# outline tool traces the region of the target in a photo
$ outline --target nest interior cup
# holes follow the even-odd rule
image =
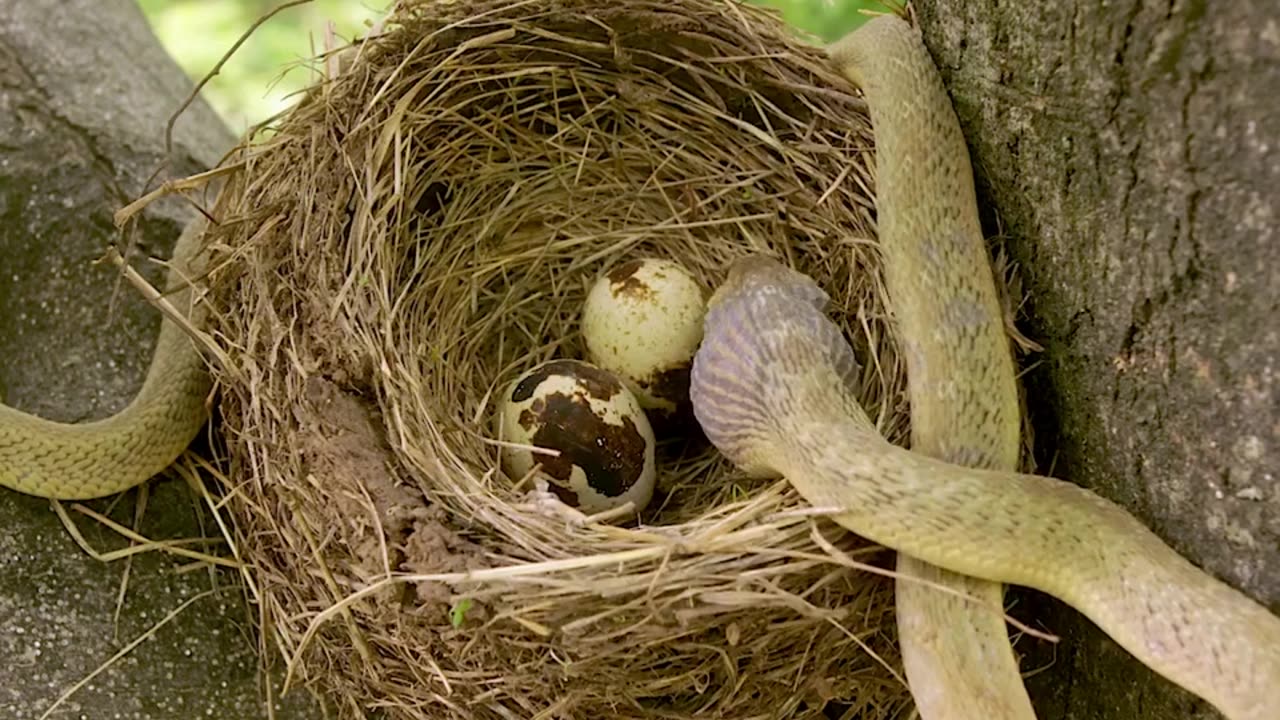
[[[215,258],[209,281],[210,331],[228,362],[215,366],[227,516],[261,620],[263,644],[288,659],[290,679],[319,691],[343,717],[438,718],[739,717],[900,717],[911,711],[908,691],[895,673],[891,583],[863,564],[884,565],[888,554],[813,514],[784,481],[744,479],[698,436],[661,438],[658,451],[659,493],[640,517],[624,523],[584,523],[542,490],[504,475],[490,427],[500,389],[523,371],[551,358],[585,358],[579,330],[583,301],[596,278],[635,257],[673,258],[712,289],[732,258],[767,252],[812,275],[832,296],[832,313],[866,362],[861,395],[889,438],[902,436],[901,371],[886,325],[872,247],[870,129],[860,100],[813,46],[796,37],[777,17],[751,6],[714,0],[619,3],[594,0],[459,3],[402,1],[378,32],[341,52],[338,73],[315,84],[292,110],[252,134],[226,159],[207,242]]]

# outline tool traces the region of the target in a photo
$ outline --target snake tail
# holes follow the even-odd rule
[[[64,500],[85,500],[110,495],[132,488],[164,470],[187,448],[207,419],[205,401],[213,385],[203,360],[188,333],[167,317],[163,317],[154,353],[141,389],[129,404],[111,417],[84,423],[60,423],[41,418],[0,404],[0,486],[35,496]],[[202,216],[188,224],[175,245],[164,289],[168,301],[181,311],[189,311],[188,319],[199,327],[201,307],[193,304],[187,280],[198,273],[197,257],[205,221]]]

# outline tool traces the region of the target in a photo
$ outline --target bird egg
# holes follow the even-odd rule
[[[611,510],[631,501],[639,512],[650,502],[655,486],[655,437],[649,421],[637,399],[615,375],[592,364],[578,360],[560,359],[539,364],[505,387],[500,403],[499,436],[505,442],[527,447],[502,446],[503,469],[515,480],[525,477],[538,463],[558,498],[588,514]],[[534,450],[527,446],[558,451],[558,456]]]
[[[648,258],[630,261],[615,268],[599,279],[588,293],[582,314],[582,332],[590,361],[620,377],[636,396],[642,406],[660,421],[689,413],[689,374],[693,358],[701,341],[708,294],[689,271],[677,263],[666,259]]]

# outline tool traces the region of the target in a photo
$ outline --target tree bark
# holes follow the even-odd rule
[[[106,263],[94,263],[117,237],[111,214],[146,188],[146,181],[162,162],[164,124],[193,86],[159,44],[133,0],[0,0],[0,218],[0,383],[6,404],[56,420],[83,420],[105,416],[124,406],[141,384],[159,324],[159,314]],[[245,608],[232,577],[175,571],[188,561],[152,552],[107,565],[81,553],[47,502],[0,488],[0,700],[0,716],[20,720],[37,719],[65,691],[106,663],[124,644],[145,633],[188,600],[193,603],[146,642],[71,695],[52,717],[161,719],[189,714],[249,718],[266,716],[253,641],[244,634]],[[173,177],[211,166],[235,139],[204,102],[196,102],[176,125]],[[181,482],[154,482],[137,528],[155,539],[197,537],[218,532],[199,523],[197,506]],[[147,210],[131,261],[154,285],[162,282],[163,270],[145,257],[166,258],[190,209],[179,201],[164,201]],[[126,544],[99,524],[71,511],[91,545],[108,550]],[[131,527],[137,493],[88,504]],[[286,708],[278,717],[299,717]]]
[[[1280,164],[1280,28],[1273,4],[1257,0],[1214,4],[1196,0],[1082,2],[974,0],[919,0],[915,3],[924,36],[951,92],[969,143],[989,234],[998,236],[1016,264],[1028,299],[1025,331],[1044,346],[1025,379],[1035,430],[1038,471],[1077,482],[1125,506],[1193,562],[1280,613],[1280,310],[1280,246],[1275,235]],[[1076,612],[1032,592],[1013,591],[1014,614],[1062,635],[1058,647],[1027,638],[1019,642],[1024,670],[1053,665],[1028,681],[1041,718],[1079,720],[1217,718],[1205,704],[1148,671]]]

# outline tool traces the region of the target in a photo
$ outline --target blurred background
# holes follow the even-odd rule
[[[290,94],[309,84],[313,72],[306,61],[325,47],[325,35],[331,30],[339,39],[334,46],[360,34],[384,13],[392,0],[316,0],[283,10],[257,29],[202,92],[236,134],[286,107],[291,101]],[[138,0],[162,43],[194,81],[204,76],[255,21],[286,0]],[[747,0],[776,10],[797,32],[820,41],[830,41],[853,29],[867,17],[860,10],[884,11],[887,7],[884,0]]]

